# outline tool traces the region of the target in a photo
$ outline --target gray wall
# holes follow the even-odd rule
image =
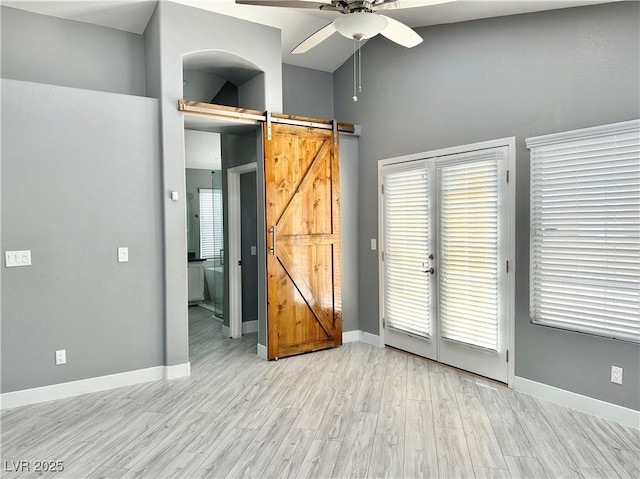
[[[227,192],[227,172],[229,168],[253,162],[257,163],[256,211],[257,215],[257,271],[258,275],[257,288],[258,307],[257,311],[258,327],[258,343],[266,346],[266,238],[262,233],[265,224],[264,165],[262,146],[262,132],[259,126],[252,131],[239,132],[235,134],[223,134],[221,138],[223,178],[223,191]],[[224,293],[224,325],[229,325],[228,309],[229,299],[229,288],[226,286]],[[225,264],[229,265],[229,256],[228,235],[225,235]],[[224,228],[228,232],[228,213],[227,204],[224,202]],[[225,285],[229,285],[229,270],[225,267],[224,276]]]
[[[257,244],[257,172],[250,172],[240,175],[241,232],[242,289],[242,321],[249,321],[258,320],[258,279]],[[252,256],[251,251],[252,246],[256,247],[256,254]]]
[[[358,288],[358,252],[359,248],[358,229],[358,137],[346,134],[340,134],[340,219],[342,279],[342,306],[343,332],[362,329],[360,323]]]
[[[305,116],[322,119],[334,119],[333,95],[333,74],[326,72],[290,65],[282,64],[283,113],[301,116]]]
[[[164,361],[163,337],[162,221],[158,200],[160,195],[159,103],[152,99],[2,79],[1,216],[2,214],[2,251],[31,249],[32,267],[1,268],[2,323],[1,392],[5,392],[163,365]],[[55,366],[54,353],[56,349],[67,349],[67,365]],[[117,263],[117,247],[129,247],[129,263]]]
[[[189,100],[210,103],[224,85],[227,80],[213,73],[196,70],[184,69],[183,74],[183,78],[186,83],[183,87],[183,98]]]
[[[524,143],[527,137],[638,118],[640,114],[639,86],[640,82],[639,3],[624,2],[423,28],[418,30],[425,42],[408,51],[378,36],[366,43],[363,53],[363,90],[356,104],[351,99],[352,72],[349,60],[336,72],[334,85],[336,118],[362,124],[359,161],[359,266],[360,328],[378,334],[378,275],[377,254],[369,249],[369,238],[377,238],[377,163],[380,159],[510,136],[517,138],[516,301],[516,375],[631,408],[639,410],[640,351],[638,345],[530,325],[528,310],[529,188],[529,153]],[[609,383],[611,364],[624,367],[624,386]]]
[[[184,364],[189,360],[187,298],[187,257],[185,235],[185,220],[184,125],[183,114],[178,111],[177,104],[183,93],[183,55],[194,52],[214,50],[235,54],[264,72],[264,105],[259,109],[282,110],[280,30],[168,2],[160,2],[145,34],[146,55],[153,59],[162,57],[159,66],[155,61],[147,62],[147,75],[158,75],[161,91],[152,93],[161,97],[162,167],[162,193],[164,212],[164,256],[166,365]],[[181,199],[175,203],[169,199],[170,191],[176,191]]]
[[[18,80],[135,95],[145,95],[145,64],[143,36],[135,34],[64,19],[36,14],[7,7],[1,7],[2,11],[1,40],[2,48],[2,77]]]

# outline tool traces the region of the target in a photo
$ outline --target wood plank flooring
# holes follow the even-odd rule
[[[640,478],[640,431],[520,394],[492,382],[392,350],[354,342],[335,349],[269,362],[257,358],[255,333],[233,341],[221,335],[221,325],[203,308],[191,307],[190,312],[191,378],[161,381],[7,410],[1,413],[2,478],[54,477],[67,478],[416,478],[420,477],[463,478]],[[65,461],[63,473],[14,472],[12,465],[22,461]]]

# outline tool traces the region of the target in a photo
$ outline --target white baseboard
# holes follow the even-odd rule
[[[362,332],[362,337],[361,341],[367,344],[369,344],[378,347],[383,347],[384,345],[381,340],[381,336],[366,332]]]
[[[380,336],[358,330],[343,332],[343,343],[355,342],[358,341],[378,347],[382,347]]]
[[[222,333],[224,337],[229,338],[231,337],[230,332],[230,327],[223,324],[222,327]]]
[[[267,350],[266,346],[263,345],[258,343],[257,346],[257,353],[258,357],[259,357],[266,360],[267,358]]]
[[[353,342],[361,341],[362,337],[362,331],[358,330],[352,330],[354,331],[350,331],[344,332],[342,334],[342,340],[343,344]]]
[[[258,323],[257,319],[252,321],[246,321],[242,322],[242,333],[245,334],[258,332]]]
[[[16,391],[0,394],[0,409],[6,409],[53,400],[65,398],[148,382],[164,379],[173,379],[190,375],[190,362],[173,366],[160,366],[114,374],[46,386]]]
[[[515,376],[514,389],[520,392],[525,393],[540,399],[546,400],[577,410],[607,419],[636,429],[640,428],[640,411],[638,411],[579,394],[534,381],[524,378]]]
[[[191,373],[190,368],[190,362],[185,363],[171,366],[164,366],[164,379],[175,379],[190,376]]]

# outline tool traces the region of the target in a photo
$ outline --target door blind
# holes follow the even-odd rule
[[[499,317],[498,282],[499,247],[498,242],[499,215],[498,208],[498,159],[491,159],[443,167],[440,172],[440,202],[439,312],[441,337],[447,339],[494,351],[498,351],[498,321]]]
[[[530,314],[534,323],[638,342],[640,338],[640,144],[639,121],[572,132],[526,140],[531,150],[531,217],[530,274]]]
[[[223,247],[222,196],[222,191],[219,189],[212,189],[200,188],[199,193],[200,219],[200,258],[207,259],[220,258]]]
[[[385,223],[384,238],[385,281],[384,316],[386,326],[427,338],[431,337],[431,321],[429,315],[429,287],[430,275],[423,270],[428,269],[430,240],[429,235],[429,184],[427,171],[422,163],[411,169],[386,173],[384,177],[384,219]]]

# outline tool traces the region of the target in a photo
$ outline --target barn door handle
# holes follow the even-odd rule
[[[271,235],[272,239],[271,244],[270,251],[274,256],[276,253],[276,230],[275,226],[272,226],[269,231]]]

